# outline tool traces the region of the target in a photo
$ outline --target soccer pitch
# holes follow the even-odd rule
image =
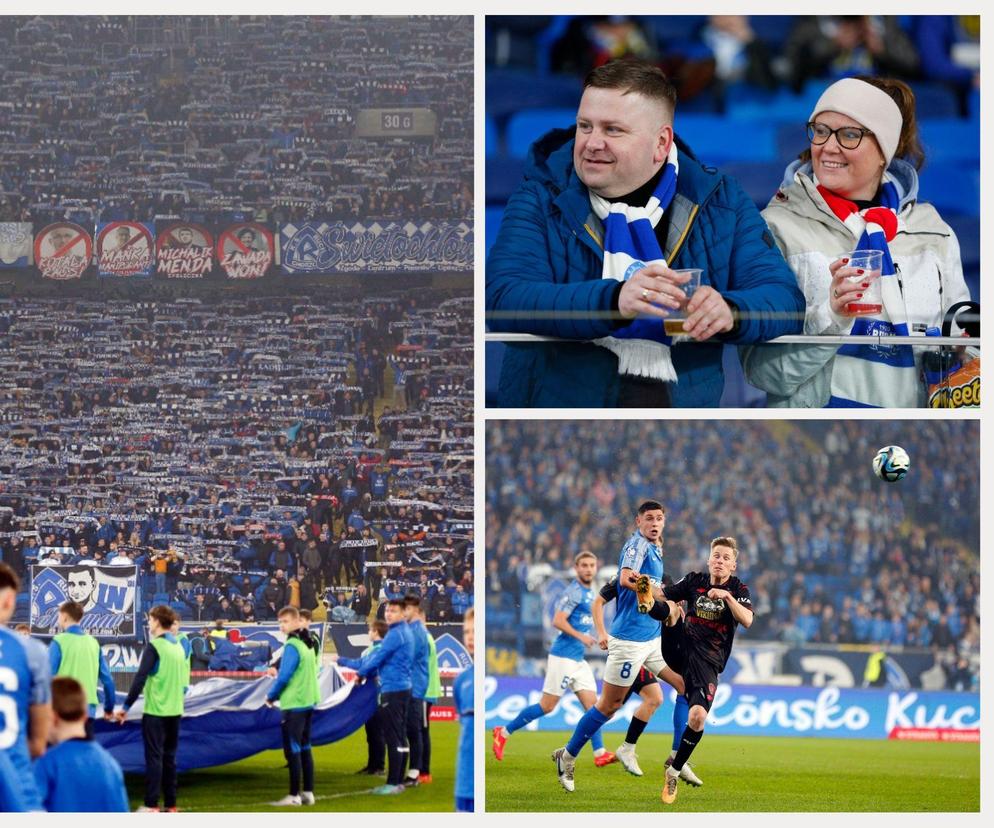
[[[980,810],[980,745],[975,743],[920,743],[874,740],[723,736],[706,734],[690,762],[705,784],[695,789],[681,782],[675,804],[665,806],[660,800],[664,760],[669,754],[671,737],[644,734],[638,744],[639,764],[646,776],[630,776],[618,762],[603,768],[595,768],[589,744],[576,762],[575,791],[569,794],[560,787],[551,754],[569,739],[566,732],[517,732],[508,740],[503,761],[498,763],[489,748],[491,731],[487,730],[486,811],[599,812],[646,812],[651,810],[685,812],[729,811],[734,812],[846,811],[963,812]],[[619,744],[624,735],[610,733],[604,743],[610,751]]]
[[[382,776],[356,775],[355,771],[366,764],[367,748],[363,728],[338,742],[314,748],[316,805],[275,809],[267,804],[281,798],[288,793],[288,776],[282,751],[267,751],[238,762],[218,767],[179,773],[178,808],[185,812],[292,812],[333,811],[427,812],[454,811],[454,789],[455,755],[458,738],[459,724],[455,722],[434,722],[431,726],[432,752],[431,760],[433,783],[412,788],[399,795],[375,796],[369,792],[386,780]],[[128,773],[126,779],[132,810],[143,803],[144,776]]]

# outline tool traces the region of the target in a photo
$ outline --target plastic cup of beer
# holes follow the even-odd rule
[[[692,268],[690,269],[675,269],[674,273],[690,276],[689,280],[684,283],[676,285],[683,291],[686,297],[679,310],[673,311],[678,317],[669,317],[664,320],[664,331],[669,336],[675,336],[684,334],[684,324],[687,315],[685,307],[701,284],[703,269]]]
[[[846,267],[863,270],[862,274],[846,277],[848,282],[861,284],[869,281],[869,286],[863,290],[862,297],[846,304],[847,313],[858,314],[879,314],[882,310],[882,297],[879,279],[881,274],[883,252],[878,250],[859,250],[848,253],[849,263]]]

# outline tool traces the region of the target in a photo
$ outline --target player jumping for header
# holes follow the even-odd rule
[[[691,572],[678,582],[661,590],[651,590],[662,598],[649,609],[649,615],[673,625],[679,617],[677,602],[686,601],[687,607],[684,625],[684,663],[678,666],[684,679],[685,695],[690,706],[688,722],[675,757],[666,769],[664,786],[660,796],[667,805],[675,801],[680,773],[702,736],[707,715],[713,702],[719,676],[727,663],[737,625],[751,626],[753,619],[752,603],[748,588],[735,575],[738,551],[735,539],[731,537],[718,537],[712,540],[708,562],[708,573]]]
[[[494,728],[492,748],[497,759],[502,761],[507,737],[537,719],[552,712],[566,691],[572,689],[586,711],[597,701],[596,682],[590,665],[585,661],[585,649],[597,643],[590,634],[592,627],[591,603],[593,599],[592,583],[598,568],[597,558],[591,551],[583,550],[573,560],[576,577],[557,601],[553,624],[560,632],[551,647],[547,661],[546,676],[540,701],[527,707],[507,726]],[[615,755],[604,748],[602,735],[599,730],[592,737],[595,765],[601,767],[616,761]]]
[[[586,743],[621,707],[628,690],[643,666],[669,683],[682,693],[684,688],[682,678],[666,665],[661,652],[661,628],[658,620],[646,614],[646,608],[652,601],[650,585],[658,587],[663,578],[662,537],[666,517],[664,508],[659,502],[649,500],[639,506],[636,518],[636,530],[624,545],[619,562],[617,610],[608,641],[608,652],[601,694],[596,703],[581,717],[568,744],[553,753],[552,758],[556,763],[559,782],[566,791],[574,791],[575,759]],[[646,576],[641,588],[642,594],[636,596],[636,584],[641,574]]]

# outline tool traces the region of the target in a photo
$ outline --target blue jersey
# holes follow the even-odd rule
[[[474,798],[474,740],[473,733],[474,711],[474,667],[471,663],[453,681],[453,696],[455,708],[460,720],[460,731],[457,754],[455,797],[469,799]]]
[[[578,580],[574,580],[566,589],[555,604],[555,612],[565,612],[569,624],[579,632],[589,634],[593,627],[591,608],[594,597],[592,588],[583,586]],[[578,639],[560,630],[550,649],[550,655],[581,661],[585,655],[585,647]]]
[[[615,638],[631,641],[648,641],[661,635],[661,622],[652,618],[647,614],[638,613],[635,591],[624,587],[619,583],[616,615],[611,627],[610,634]],[[663,575],[663,562],[661,550],[636,530],[623,547],[618,565],[619,571],[627,568],[638,574],[647,574],[653,586],[661,586]]]
[[[28,806],[24,799],[18,783],[18,775],[6,752],[0,750],[0,813],[23,812],[28,811]]]
[[[29,810],[42,810],[42,804],[35,783],[31,766],[28,742],[29,710],[31,705],[50,703],[50,690],[51,676],[46,647],[38,642],[20,635],[0,626],[0,750],[6,754],[19,779],[22,797]]]
[[[83,739],[70,739],[49,750],[34,763],[34,771],[40,793],[47,811],[54,812],[126,812],[130,810],[121,767],[108,751],[94,741]]]

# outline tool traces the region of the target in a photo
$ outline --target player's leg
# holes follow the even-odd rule
[[[683,733],[687,725],[689,713],[689,704],[682,675],[686,667],[686,654],[684,634],[684,622],[682,618],[667,620],[672,623],[663,627],[662,642],[662,651],[665,662],[673,675],[664,675],[663,678],[677,690],[673,714],[673,737],[670,755],[665,762],[666,768],[671,765],[679,748]],[[690,785],[697,787],[704,785],[688,761],[681,770],[680,778]]]
[[[598,730],[591,738],[590,742],[594,755],[594,764],[598,767],[604,767],[617,761],[616,755],[605,748],[602,731]],[[596,704],[597,698],[596,690],[576,690],[576,696],[585,710],[588,710]]]
[[[162,717],[165,734],[163,756],[163,766],[162,773],[164,806],[167,811],[175,810],[177,805],[177,773],[176,756],[178,748],[180,721],[180,716]]]
[[[303,710],[303,725],[300,754],[302,775],[302,788],[301,795],[302,805],[315,805],[314,788],[314,765],[311,744],[311,727],[313,716],[313,709]]]
[[[624,741],[616,751],[618,759],[630,774],[641,777],[643,773],[637,761],[636,746],[637,742],[648,723],[662,702],[662,693],[655,675],[647,669],[640,671],[639,678],[633,686],[633,691],[638,693],[642,701],[631,720]]]
[[[424,718],[422,732],[422,763],[421,774],[419,781],[423,784],[431,783],[432,779],[430,769],[431,749],[430,728],[430,715],[433,702],[426,700],[424,707]]]
[[[718,679],[718,669],[700,659],[688,658],[685,667],[686,696],[690,706],[688,716],[688,722],[681,736],[680,744],[675,755],[667,769],[661,799],[668,804],[674,801],[677,781],[686,765],[690,756],[702,738],[707,715],[713,701]]]
[[[287,763],[289,778],[289,790],[287,796],[271,804],[277,806],[297,806],[301,804],[300,796],[302,769],[300,756],[301,722],[299,716],[300,711],[286,710],[281,712],[281,733],[284,757]]]
[[[163,754],[165,741],[165,734],[161,724],[161,717],[145,714],[142,718],[142,729],[145,763],[145,787],[144,804],[146,808],[158,809],[162,785]]]
[[[404,784],[410,787],[418,785],[422,762],[422,742],[423,700],[412,697],[408,705],[406,721],[406,733],[409,746],[409,761]]]
[[[408,750],[406,742],[405,731],[407,700],[410,691],[397,691],[381,694],[380,714],[388,753],[388,772],[386,784],[375,790],[380,793],[396,793],[398,787],[402,787],[406,758]]]
[[[537,719],[552,712],[555,708],[564,692],[569,688],[571,683],[570,675],[577,662],[550,654],[547,659],[546,673],[540,701],[530,705],[520,712],[516,718],[506,726],[499,726],[493,729],[492,749],[497,761],[502,760],[508,737]]]

